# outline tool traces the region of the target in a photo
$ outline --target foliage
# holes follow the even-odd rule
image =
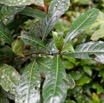
[[[21,1],[17,0],[1,0],[0,3],[0,49],[0,103],[11,103],[11,100],[16,103],[104,103],[104,88],[103,90],[104,84],[104,72],[103,68],[104,60],[104,44],[103,40],[104,34],[103,35],[104,29],[103,31],[104,25],[104,18],[103,9],[99,10],[98,8],[102,8],[104,3],[103,0],[99,1],[103,4],[96,4],[97,1],[87,0],[79,0],[81,1],[75,0],[72,1],[68,0],[52,0],[50,3],[49,1],[44,3],[43,0],[25,0]],[[49,4],[49,8],[47,9],[46,3]],[[81,6],[81,12],[78,6]],[[73,9],[74,5],[77,7]],[[41,6],[35,6],[39,4]],[[96,8],[91,8],[95,6]],[[46,12],[42,11],[48,11]]]

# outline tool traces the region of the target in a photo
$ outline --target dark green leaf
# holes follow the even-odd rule
[[[0,21],[0,38],[1,38],[6,42],[10,44],[11,44],[13,40],[12,39],[10,31],[9,31],[7,27],[6,29],[6,26],[2,23]]]
[[[65,44],[69,41],[71,40],[83,31],[85,30],[90,26],[92,25],[90,24],[93,24],[97,18],[99,11],[100,10],[94,8],[84,13],[81,13],[83,14],[79,16],[78,19],[75,20],[69,30],[65,38]]]
[[[8,46],[6,46],[0,49],[0,61],[2,61],[6,59],[7,60],[11,60],[13,55],[12,49]]]
[[[15,7],[3,6],[0,11],[0,20],[3,19],[9,20],[7,19],[11,16],[12,16],[21,11],[25,8],[25,6],[19,7]]]
[[[17,85],[16,94],[16,103],[40,103],[40,84],[41,80],[40,75],[38,71],[37,64],[34,62],[33,62],[29,64],[25,69],[23,73],[18,86]]]
[[[18,14],[20,14],[28,16],[35,18],[39,17],[43,19],[44,17],[45,19],[46,14],[43,12],[37,9],[34,9],[30,7],[26,7],[23,11]]]
[[[55,57],[51,66],[51,70],[50,74],[52,75],[47,75],[46,79],[43,86],[43,103],[64,103],[65,97],[66,99],[67,89],[67,85],[64,80],[65,77],[66,79],[66,74],[62,63],[58,55],[57,55],[56,59]]]
[[[8,99],[2,91],[0,88],[0,103],[9,103],[9,100]]]
[[[15,90],[18,83],[20,79],[20,75],[19,74],[13,67],[6,64],[1,64],[0,67],[0,84],[4,90],[13,94],[15,94]]]
[[[62,15],[66,12],[64,11],[67,11],[69,7],[70,1],[71,0],[52,0],[52,1],[49,7],[48,13],[43,22],[42,28],[43,40],[45,38],[52,29],[60,17]]]
[[[46,51],[46,48],[44,44],[41,40],[41,39],[36,36],[33,32],[22,32],[20,37],[26,44],[31,45],[36,49],[40,49],[38,50],[43,49]]]
[[[39,70],[41,74],[43,74],[45,76],[50,73],[50,68],[52,61],[51,59],[45,58],[39,58],[37,61]]]

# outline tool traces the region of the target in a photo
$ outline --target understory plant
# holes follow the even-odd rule
[[[93,8],[87,11],[82,13],[71,25],[68,30],[61,32],[57,32],[54,27],[57,22],[62,15],[68,10],[70,4],[70,0],[52,0],[48,9],[48,13],[43,12],[39,10],[33,8],[33,5],[29,6],[25,6],[35,3],[37,5],[44,6],[44,1],[42,0],[4,0],[0,0],[1,5],[0,6],[1,9],[0,14],[0,76],[1,94],[2,100],[1,98],[0,103],[9,103],[8,99],[5,97],[9,98],[17,103],[64,103],[67,95],[67,90],[74,88],[75,84],[74,80],[71,75],[67,75],[65,68],[63,64],[65,58],[69,57],[83,59],[93,59],[100,63],[104,63],[104,41],[90,41],[79,45],[74,45],[75,39],[80,37],[81,33],[85,31],[89,27],[96,21],[99,14],[99,9]],[[32,21],[27,21],[32,18],[38,18]],[[28,25],[23,25],[28,22]]]

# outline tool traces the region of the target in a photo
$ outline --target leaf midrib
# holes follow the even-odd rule
[[[84,24],[90,17],[95,11],[93,11],[93,13],[92,11],[90,15],[89,13],[89,15],[85,20],[85,21],[78,26],[70,35],[68,31],[68,33],[66,37],[67,37],[65,44],[67,43],[70,38],[71,41],[70,36],[71,36]],[[73,38],[72,37],[72,39],[73,39]]]
[[[57,54],[57,60],[56,71],[56,75],[55,79],[56,77],[55,82],[53,94],[53,98],[52,103],[54,102],[54,97],[56,92],[57,84],[58,79],[57,81],[58,77],[58,72],[59,74],[58,69],[59,71],[58,66],[58,56]]]

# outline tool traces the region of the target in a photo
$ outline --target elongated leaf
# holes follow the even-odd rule
[[[10,44],[12,41],[11,33],[10,32],[3,23],[0,22],[0,38],[2,38],[4,40],[6,40],[4,41]]]
[[[22,75],[21,79],[18,86],[17,85],[16,94],[16,103],[40,103],[40,89],[39,91],[40,87],[40,82],[41,78],[40,80],[40,75],[37,68],[37,64],[34,62],[30,63],[25,69],[25,70]]]
[[[70,0],[52,0],[52,1],[49,7],[48,13],[43,22],[42,28],[43,40],[45,38],[52,29],[58,20],[60,16],[64,14],[66,10],[67,11],[68,10],[70,2]]]
[[[34,9],[30,7],[26,7],[24,10],[19,13],[20,14],[28,16],[35,18],[39,17],[43,19],[45,18],[46,14],[43,12],[37,9]]]
[[[23,1],[19,0],[0,0],[0,3],[3,4],[10,6],[20,6],[33,4],[36,3],[34,4],[39,5],[43,6],[44,5],[44,1],[42,0],[21,0]]]
[[[36,49],[42,50],[40,49],[46,50],[46,48],[43,42],[36,36],[35,35],[33,32],[22,32],[20,37],[26,44],[31,45]]]
[[[75,20],[69,30],[65,38],[65,44],[69,41],[73,39],[75,37],[80,33],[86,29],[90,26],[92,25],[90,24],[93,24],[97,18],[99,11],[100,10],[94,8],[84,13],[81,13],[83,14],[79,16],[78,19]]]
[[[0,84],[4,90],[13,94],[15,94],[15,90],[16,86],[17,85],[19,80],[20,80],[20,75],[19,74],[13,67],[6,64],[2,64],[1,66],[0,64]]]
[[[63,77],[66,77],[65,71],[62,63],[58,55],[57,56],[53,61],[52,65],[51,66],[51,75],[48,75],[46,78],[45,82],[43,86],[43,100],[44,98],[43,103],[64,103],[65,97],[66,99],[67,90],[67,86],[63,79],[65,78]]]
[[[75,50],[75,52],[72,52],[65,55],[67,55],[78,58],[85,59],[89,59],[93,58],[97,61],[104,64],[104,42],[100,42],[102,41],[98,42],[90,42],[82,44],[78,46],[77,47]]]

